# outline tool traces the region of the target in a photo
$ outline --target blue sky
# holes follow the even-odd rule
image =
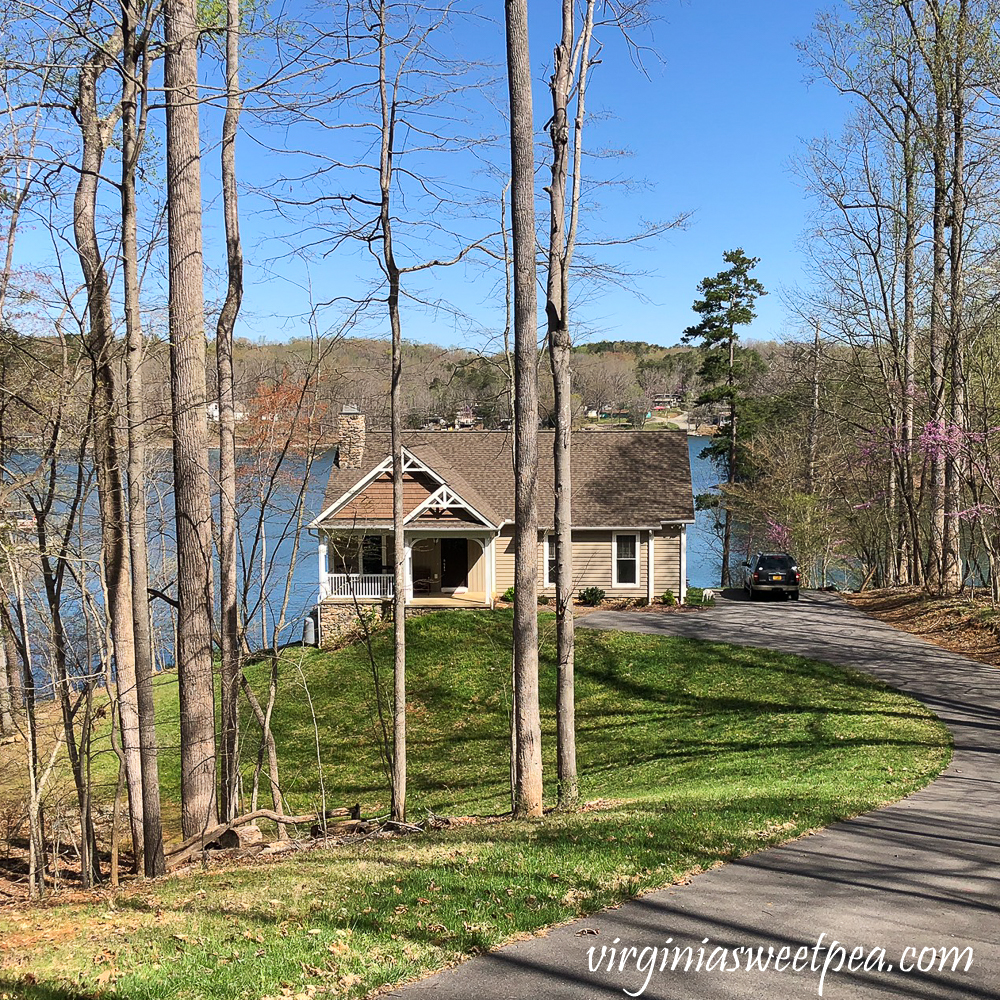
[[[795,319],[789,317],[778,291],[804,283],[800,243],[810,210],[801,185],[790,169],[804,142],[827,131],[837,132],[848,110],[845,100],[820,83],[807,86],[794,44],[808,35],[817,5],[791,0],[745,3],[732,0],[697,0],[669,7],[668,22],[655,33],[664,64],[647,86],[643,107],[660,118],[652,141],[641,143],[641,161],[657,183],[657,199],[694,213],[687,231],[674,235],[655,255],[661,279],[650,291],[657,308],[642,310],[658,334],[648,339],[673,344],[679,331],[695,319],[690,307],[698,280],[722,268],[721,253],[736,246],[761,259],[756,275],[772,293],[760,301],[750,336],[765,339],[795,332]],[[632,128],[638,149],[642,132]]]
[[[762,260],[755,273],[771,293],[758,303],[758,317],[748,335],[762,340],[796,331],[778,291],[804,283],[800,244],[810,208],[801,185],[789,167],[805,141],[826,131],[837,132],[848,109],[843,99],[821,84],[806,85],[794,42],[807,36],[818,6],[794,0],[749,3],[736,0],[694,0],[663,5],[666,20],[655,29],[654,43],[662,61],[646,63],[650,79],[602,65],[594,80],[593,101],[618,111],[624,140],[635,150],[634,166],[653,184],[649,194],[650,214],[663,218],[685,210],[693,213],[686,230],[673,233],[638,258],[653,275],[639,286],[651,302],[640,303],[618,294],[595,306],[595,317],[623,335],[671,345],[696,318],[690,308],[700,279],[723,268],[722,253],[738,246]]]
[[[759,318],[745,335],[757,339],[779,338],[797,332],[780,292],[805,282],[800,243],[810,206],[789,165],[808,139],[838,130],[849,109],[845,100],[818,83],[807,87],[794,43],[806,37],[819,6],[799,0],[667,0],[651,3],[663,17],[642,40],[654,52],[645,56],[645,75],[634,67],[620,41],[609,35],[588,94],[588,148],[625,149],[630,154],[589,162],[589,176],[633,181],[629,190],[602,186],[589,225],[603,236],[620,239],[647,221],[660,222],[691,212],[688,226],[646,244],[609,249],[603,256],[634,276],[634,289],[617,288],[589,277],[576,282],[575,339],[635,339],[673,345],[696,318],[690,308],[700,279],[723,268],[722,253],[739,246],[762,260],[755,274],[772,293],[758,303]],[[309,284],[316,298],[355,293],[370,263],[359,250],[304,264],[296,259],[276,260],[278,242],[288,230],[267,211],[264,200],[245,191],[241,215],[247,261],[246,292],[239,333],[252,339],[280,339],[305,330]],[[426,276],[420,286],[429,296],[462,309],[470,322],[456,322],[446,313],[409,308],[404,315],[404,335],[410,340],[480,348],[503,327],[502,286],[485,268],[453,268]],[[218,115],[203,113],[207,298],[220,293],[224,253],[217,190]],[[329,155],[342,155],[336,146],[344,132],[291,136],[272,132],[239,138],[237,157],[246,187],[271,185],[278,171],[295,172],[295,163],[261,150],[257,138],[277,147],[312,142],[329,145]],[[558,30],[558,5],[552,0],[531,0],[531,42],[536,81],[535,116],[541,152],[548,113],[547,69]],[[498,73],[497,100],[504,100],[502,22],[483,21],[457,29],[454,41],[468,57],[493,63]],[[18,250],[23,264],[39,249],[37,235],[25,232]],[[456,182],[483,183],[469,172],[469,161],[455,157]],[[385,324],[379,314],[357,333],[384,335]],[[502,18],[502,5],[495,0],[481,9]],[[491,158],[502,165],[507,151],[497,147]],[[245,115],[244,128],[262,128]],[[204,75],[218,71],[205,59]],[[327,315],[320,329],[336,325]],[[290,9],[305,10],[305,0]]]
[[[608,288],[598,281],[578,283],[577,339],[637,339],[672,345],[696,318],[690,309],[700,279],[723,268],[722,253],[738,246],[761,259],[756,275],[771,293],[758,303],[758,319],[745,335],[757,339],[780,338],[797,332],[780,292],[804,283],[801,241],[810,206],[790,164],[809,138],[839,129],[848,109],[846,101],[821,84],[807,85],[794,43],[807,37],[818,5],[788,0],[749,3],[738,0],[676,0],[653,5],[664,17],[644,40],[656,53],[645,57],[645,75],[633,66],[623,46],[610,36],[591,80],[588,107],[596,117],[587,138],[589,147],[628,148],[631,156],[592,163],[593,173],[635,178],[635,191],[601,191],[601,207],[590,223],[606,235],[619,238],[634,230],[640,218],[661,222],[683,213],[693,213],[686,228],[639,247],[609,250],[608,258],[637,274],[634,290]],[[439,272],[426,286],[432,294],[461,306],[485,331],[469,334],[444,316],[410,310],[403,318],[408,339],[475,346],[501,325],[495,282],[463,268]],[[535,105],[536,128],[542,130],[548,114],[547,63],[558,31],[556,3],[536,0],[531,5],[532,57],[536,78]],[[266,297],[248,295],[247,334],[265,337],[276,322],[274,285]],[[502,24],[493,33],[484,25],[464,35],[470,56],[500,62],[503,52]],[[344,270],[317,268],[310,271],[316,287],[345,278]]]

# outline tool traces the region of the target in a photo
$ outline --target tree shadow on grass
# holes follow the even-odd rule
[[[104,1000],[113,1000],[115,993],[104,991],[99,994],[92,992],[28,981],[24,978],[7,975],[0,975],[0,1000],[61,1000],[96,1000],[99,995]]]
[[[578,682],[591,682],[596,688],[616,692],[630,714],[666,705],[673,717],[726,715],[762,718],[774,714],[854,715],[909,719],[922,718],[922,709],[903,705],[896,708],[871,705],[870,696],[892,691],[880,680],[843,667],[786,655],[779,659],[762,652],[759,662],[747,662],[746,651],[729,645],[680,640],[674,651],[689,658],[688,664],[672,666],[686,674],[673,683],[653,682],[646,671],[633,678],[622,671],[623,652],[614,646],[614,640],[603,636],[588,643],[587,656],[578,658],[576,669]],[[704,691],[690,690],[685,676],[704,674],[707,666],[720,671],[719,679],[705,674],[699,682]],[[716,684],[727,679],[720,673],[723,664],[732,664],[730,694],[717,693]],[[578,717],[587,718],[586,691],[580,691]],[[770,681],[766,684],[756,681],[752,673],[759,668],[767,672],[760,677]],[[738,694],[740,685],[746,690]]]

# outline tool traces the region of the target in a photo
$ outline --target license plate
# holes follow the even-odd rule
[[[770,579],[774,582],[779,582],[782,580],[782,576],[779,574],[774,574]]]

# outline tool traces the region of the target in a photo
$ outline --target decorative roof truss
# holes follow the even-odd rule
[[[442,476],[404,447],[403,452],[403,473],[427,475],[441,485],[405,518],[407,523],[422,515],[431,516],[439,515],[449,510],[463,510],[468,512],[477,523],[495,530],[497,526],[462,498],[444,482]],[[309,527],[318,527],[349,503],[362,494],[371,484],[385,475],[391,475],[393,462],[391,454],[373,468],[335,502],[328,507],[311,523]]]
[[[435,492],[431,494],[421,503],[404,519],[408,523],[424,515],[435,516],[449,510],[460,510],[467,511],[484,526],[496,527],[465,501],[446,484],[442,484]]]

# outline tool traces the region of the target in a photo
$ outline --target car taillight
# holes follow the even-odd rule
[[[759,571],[755,571],[753,575],[753,578],[755,582],[759,582],[760,580],[760,573]]]

